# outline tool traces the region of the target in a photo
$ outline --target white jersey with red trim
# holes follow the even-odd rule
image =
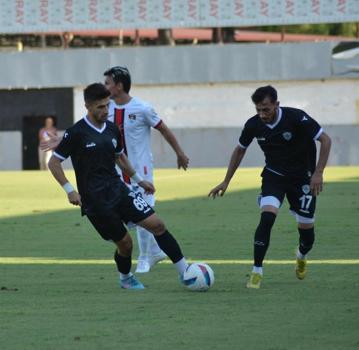
[[[111,100],[109,108],[109,115],[108,120],[113,122],[119,127],[123,144],[124,151],[132,165],[138,174],[148,181],[153,181],[153,159],[151,149],[151,127],[155,128],[159,126],[162,121],[151,105],[136,98],[132,97],[128,103],[123,105],[118,105],[113,101]],[[128,177],[123,176],[125,182],[130,183]]]

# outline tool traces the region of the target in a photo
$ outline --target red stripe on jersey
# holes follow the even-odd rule
[[[162,120],[160,120],[154,127],[154,128],[158,128],[162,123]]]
[[[147,170],[147,166],[144,166],[144,175],[147,175],[148,171]]]
[[[121,141],[123,150],[127,157],[127,151],[125,139],[124,127],[124,123],[125,109],[119,109],[115,108],[114,123],[118,126],[120,133]],[[125,174],[122,171],[123,179],[124,181],[129,184],[131,181],[130,182],[130,177]]]

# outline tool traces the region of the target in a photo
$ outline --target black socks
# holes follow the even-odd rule
[[[254,266],[261,267],[267,250],[269,245],[270,239],[271,230],[276,218],[276,214],[269,212],[262,212],[260,222],[256,230],[254,238]]]

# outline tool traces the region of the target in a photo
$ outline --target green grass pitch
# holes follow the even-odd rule
[[[333,167],[326,170],[324,192],[318,197],[315,247],[311,253],[307,278],[300,282],[294,275],[294,252],[298,239],[295,221],[284,205],[275,224],[264,270],[264,277],[261,290],[247,290],[244,286],[251,268],[253,234],[259,218],[256,198],[259,191],[260,169],[239,169],[225,197],[214,200],[207,198],[208,191],[223,179],[226,169],[191,169],[186,172],[166,169],[156,171],[157,202],[156,210],[179,241],[188,259],[208,262],[215,271],[216,283],[208,293],[190,293],[180,285],[174,268],[168,263],[158,264],[151,273],[139,277],[147,288],[143,291],[125,291],[118,288],[116,271],[112,259],[114,248],[111,244],[102,241],[86,220],[80,216],[79,209],[68,204],[64,193],[47,172],[0,172],[0,349],[9,350],[124,349],[128,350],[227,349],[281,350],[290,349],[359,349],[359,167]],[[69,177],[74,184],[74,173],[68,172]],[[135,246],[134,258],[138,254]]]

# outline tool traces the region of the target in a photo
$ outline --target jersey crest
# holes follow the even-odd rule
[[[113,138],[112,141],[112,143],[115,149],[117,146],[117,140]]]
[[[304,194],[308,194],[310,191],[310,186],[308,185],[303,185],[302,188],[302,190]]]
[[[285,140],[287,141],[291,140],[292,136],[292,133],[290,132],[284,132],[282,135]]]

